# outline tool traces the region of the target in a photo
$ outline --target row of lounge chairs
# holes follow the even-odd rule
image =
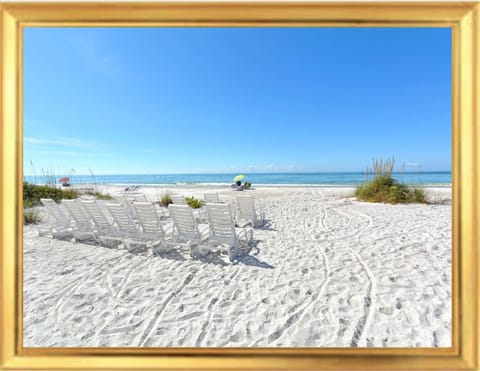
[[[257,211],[253,196],[248,195],[236,197],[237,203],[237,208],[232,210],[234,213],[234,218],[237,224],[244,226],[249,225],[254,228],[262,227],[265,223],[265,214],[264,210]],[[215,204],[226,203],[220,200],[218,193],[207,193],[203,195],[205,204]],[[180,195],[172,195],[171,198],[174,205],[187,205],[185,197]],[[201,220],[205,210],[201,209],[196,209],[197,214],[197,218]]]
[[[211,251],[226,250],[232,262],[236,257],[241,244],[250,244],[253,240],[253,228],[261,226],[264,221],[264,214],[256,212],[253,196],[242,196],[237,198],[237,214],[229,203],[220,203],[218,195],[205,195],[206,204],[202,215],[187,205],[184,198],[177,198],[168,208],[168,213],[149,201],[99,202],[95,200],[65,200],[59,205],[50,199],[41,199],[48,212],[50,223],[49,227],[38,232],[43,235],[50,233],[53,238],[72,239],[83,242],[92,241],[96,244],[113,247],[123,244],[130,252],[151,247],[155,254],[167,252],[175,248],[188,247],[192,256],[204,255]],[[237,223],[242,223],[242,228],[236,227]]]

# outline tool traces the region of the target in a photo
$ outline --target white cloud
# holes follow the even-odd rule
[[[96,153],[90,152],[74,151],[70,151],[44,150],[38,150],[33,152],[36,154],[44,154],[51,156],[72,157],[90,157],[109,156],[112,154],[104,153]]]
[[[33,119],[24,119],[24,121],[23,123],[25,128],[37,127],[41,127],[45,125],[44,124],[42,121]]]
[[[93,150],[99,149],[99,145],[92,141],[86,141],[81,139],[75,138],[62,137],[54,138],[48,138],[28,137],[24,137],[24,143],[27,143],[35,145],[39,145],[58,146],[70,148],[81,148]]]

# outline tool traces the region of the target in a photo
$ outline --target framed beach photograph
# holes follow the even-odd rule
[[[7,3],[1,5],[1,213],[1,277],[0,368],[10,369],[478,369],[478,200],[479,14],[478,3],[235,3],[171,3]]]

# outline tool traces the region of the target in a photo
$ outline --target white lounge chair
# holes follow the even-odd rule
[[[204,209],[200,208],[194,209],[192,208],[194,216],[198,222],[205,222],[206,220],[206,212]],[[172,195],[171,198],[174,205],[183,205],[188,206],[188,205],[184,196],[178,195]]]
[[[170,250],[173,246],[167,239],[172,236],[173,228],[173,224],[163,226],[154,204],[147,202],[134,202],[133,205],[140,225],[142,230],[142,239],[148,239],[153,241],[153,252],[161,252]]]
[[[112,217],[114,222],[123,238],[122,237],[122,241],[125,247],[130,251],[145,250],[148,246],[150,241],[142,239],[142,235],[141,231],[133,220],[130,216],[128,212],[127,206],[121,203],[105,203],[106,208]]]
[[[187,203],[185,197],[180,195],[171,195],[171,199],[173,203],[173,204],[178,205],[187,205]]]
[[[79,242],[94,241],[96,242],[95,235],[94,226],[90,218],[81,203],[77,202],[77,200],[66,200],[62,200],[62,204],[72,217],[75,223],[72,231],[75,241]]]
[[[222,245],[226,245],[230,260],[234,261],[237,256],[241,241],[247,243],[251,243],[253,240],[253,228],[235,228],[235,223],[231,207],[229,204],[210,203],[206,205],[210,227],[210,236],[209,234],[210,249],[213,249],[213,245],[215,242]]]
[[[127,201],[131,203],[134,202],[148,202],[148,199],[147,199],[145,194],[141,193],[135,193],[131,194],[125,193],[125,197]]]
[[[67,240],[71,240],[73,237],[73,229],[70,216],[63,210],[60,207],[54,200],[45,198],[41,198],[40,200],[47,210],[47,220],[50,226],[50,232],[53,238],[58,239]]]
[[[259,212],[256,211],[254,199],[252,196],[247,195],[237,196],[237,204],[239,213],[237,217],[237,223],[243,226],[250,225],[255,228],[262,227],[265,223],[265,212],[262,210]]]
[[[118,202],[123,203],[126,207],[128,214],[133,220],[136,220],[137,218],[134,208],[132,207],[132,203],[135,202],[142,202],[146,201],[145,195],[141,194],[142,193],[134,194],[124,193],[124,200],[120,201],[111,201],[114,202]]]
[[[207,193],[203,195],[205,196],[204,197],[205,203],[221,203],[219,197],[218,193]]]
[[[139,190],[140,186],[136,185],[131,185],[133,186],[126,187],[124,191],[124,193],[131,193],[129,194],[137,193]]]
[[[204,241],[208,239],[209,234],[208,225],[198,225],[193,211],[194,210],[187,205],[180,205],[170,204],[168,208],[173,218],[174,223],[174,227],[172,239],[177,242],[179,241],[183,241],[187,242],[187,246],[189,247],[191,256],[196,256],[194,246],[200,246],[197,250],[204,250],[200,248]],[[208,245],[207,249],[206,253],[208,253]]]
[[[170,217],[169,212],[167,207],[163,207],[158,204],[158,201],[157,203],[153,203],[158,215],[161,220],[165,220],[169,218]]]
[[[122,242],[122,237],[119,230],[114,226],[113,221],[108,218],[104,212],[102,208],[97,201],[93,200],[82,200],[81,203],[94,225],[95,233],[94,235],[97,241],[97,243],[107,247],[118,247]]]

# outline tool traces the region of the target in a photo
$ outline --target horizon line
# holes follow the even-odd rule
[[[366,174],[366,171],[303,171],[291,172],[287,171],[269,172],[245,172],[239,171],[237,172],[189,172],[167,173],[157,172],[159,173],[109,173],[87,174],[70,174],[70,176],[88,176],[92,177],[99,176],[128,175],[144,176],[147,175],[230,175],[243,174],[248,175],[281,174],[343,174],[347,173],[358,174]],[[393,171],[394,174],[407,174],[430,173],[450,173],[453,171],[451,170],[420,170],[398,171]],[[23,177],[29,177],[34,176],[45,177],[60,176],[66,173],[61,173],[57,174],[24,174]]]

